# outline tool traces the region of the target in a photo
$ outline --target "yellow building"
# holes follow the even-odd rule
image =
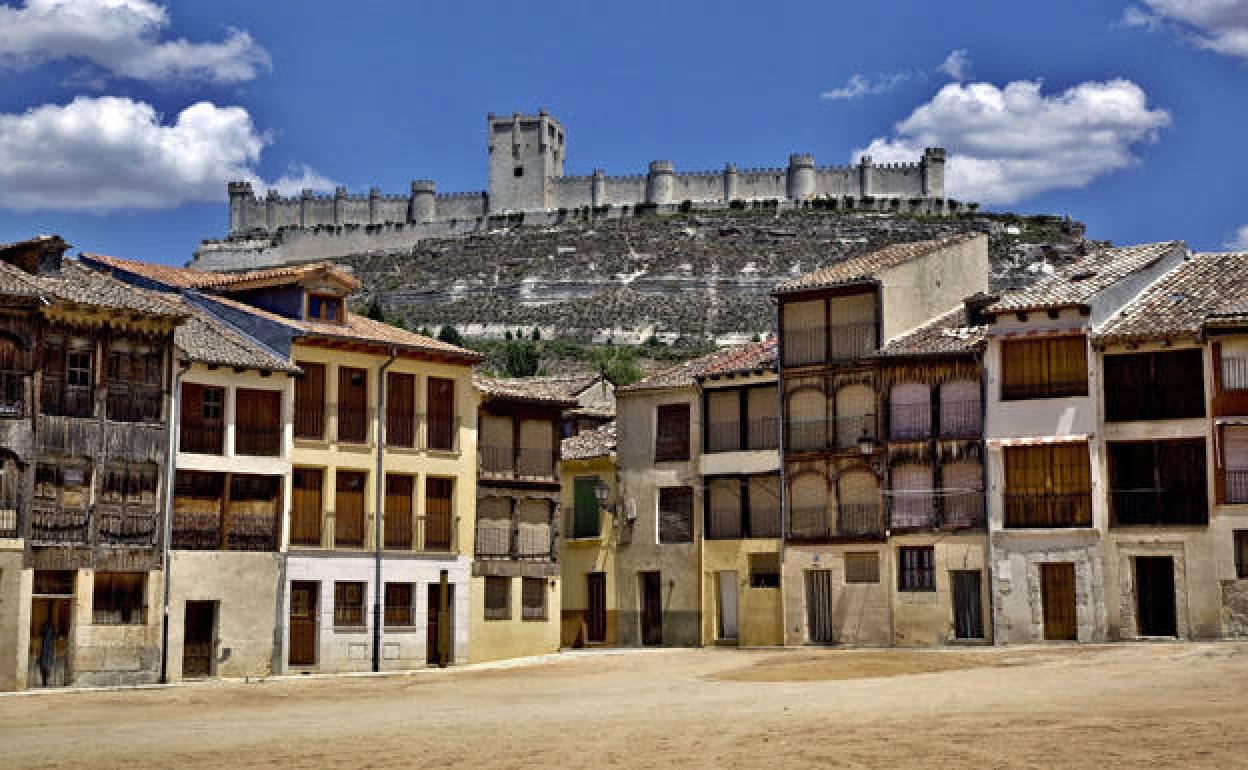
[[[563,440],[560,468],[564,520],[561,539],[560,560],[563,588],[561,644],[566,647],[613,646],[618,643],[617,575],[615,557],[620,529],[617,525],[618,508],[616,490],[616,424],[612,422]]]

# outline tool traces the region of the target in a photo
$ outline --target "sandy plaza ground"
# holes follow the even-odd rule
[[[1099,646],[1057,646],[903,651],[814,649],[762,651],[664,649],[566,653],[534,661],[380,677],[277,679],[260,682],[211,682],[161,689],[21,695],[0,698],[0,765],[7,767],[244,768],[261,767],[698,767],[829,766],[860,767],[1243,767],[1248,753],[1248,643],[1143,643]]]

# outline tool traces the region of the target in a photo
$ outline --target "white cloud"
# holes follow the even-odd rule
[[[952,79],[958,81],[969,79],[971,63],[967,49],[958,49],[951,52],[937,69]]]
[[[826,91],[821,94],[821,98],[831,100],[848,100],[871,94],[880,94],[890,91],[898,85],[911,77],[910,73],[900,73],[882,74],[870,79],[859,73],[854,73],[844,86]]]
[[[1145,7],[1129,6],[1123,13],[1122,22],[1129,26],[1143,27],[1150,30],[1169,29],[1200,47],[1223,54],[1248,59],[1248,0],[1142,0]]]
[[[1104,82],[1084,82],[1057,94],[1042,94],[1041,81],[1015,81],[1001,87],[988,83],[948,83],[933,98],[896,125],[893,137],[877,138],[854,155],[870,155],[875,162],[913,162],[925,147],[940,146],[951,152],[946,171],[945,195],[988,203],[1011,203],[1047,190],[1084,187],[1096,178],[1138,162],[1132,150],[1138,144],[1156,141],[1159,129],[1171,122],[1167,110],[1148,107],[1146,93],[1132,81],[1117,79]]]
[[[172,122],[165,122],[149,104],[119,97],[79,97],[66,105],[43,105],[19,114],[0,114],[0,207],[22,210],[45,209],[105,211],[126,208],[153,209],[174,207],[190,201],[223,201],[226,181],[247,179],[264,189],[254,169],[269,136],[257,131],[248,112],[241,107],[196,103],[181,111]],[[305,165],[298,176],[288,175],[277,183],[323,188],[330,182]]]
[[[281,196],[298,196],[305,188],[319,192],[333,192],[337,185],[333,180],[322,175],[306,164],[301,164],[290,168],[287,173],[271,183],[265,183],[257,178],[249,177],[255,189],[276,189]]]
[[[1237,251],[1248,251],[1248,225],[1244,225],[1239,227],[1234,236],[1225,243],[1225,248]]]
[[[244,31],[230,28],[222,42],[192,43],[183,38],[161,41],[160,35],[171,23],[166,9],[150,0],[27,0],[20,8],[0,4],[0,68],[21,70],[56,60],[84,60],[115,76],[147,81],[205,80],[222,84],[253,80],[259,71],[270,67],[269,55]],[[92,76],[80,74],[74,79],[90,81]]]

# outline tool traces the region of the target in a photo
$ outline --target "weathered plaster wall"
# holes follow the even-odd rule
[[[880,272],[883,314],[882,335],[887,340],[913,329],[933,318],[960,306],[966,296],[988,290],[988,236],[978,234],[966,240],[920,258]]]
[[[781,542],[777,539],[743,539],[739,540],[707,540],[702,543],[702,645],[712,645],[719,642],[720,594],[720,571],[735,571],[737,575],[738,625],[737,645],[743,647],[778,646],[783,644],[783,608],[780,588],[752,588],[750,584],[750,554],[770,554],[778,557]]]
[[[576,647],[586,644],[586,613],[589,604],[588,575],[600,571],[605,576],[606,630],[604,645],[618,644],[618,576],[616,554],[619,538],[617,485],[614,458],[609,455],[587,460],[564,460],[561,464],[561,504],[564,515],[559,553],[561,574],[561,646]],[[600,509],[600,537],[573,540],[571,523],[575,508],[575,479],[583,476],[596,476],[607,484],[610,490],[605,507],[612,510]]]
[[[897,646],[940,645],[956,642],[952,570],[978,570],[981,574],[981,610],[984,627],[984,642],[990,642],[992,637],[987,564],[987,537],[982,534],[965,534],[942,536],[916,534],[893,537],[889,542],[896,559],[896,549],[902,546],[934,546],[936,574],[936,590],[923,592],[896,591],[896,579],[893,583],[893,641]]]
[[[512,577],[510,595],[511,611],[509,619],[492,620],[484,618],[485,602],[485,576],[475,576],[471,578],[470,633],[470,662],[479,662],[515,658],[556,652],[560,649],[561,608],[560,581],[557,577],[542,578],[546,592],[546,613],[544,618],[531,620],[522,618],[523,577]]]
[[[892,641],[891,596],[894,577],[891,550],[887,545],[874,543],[830,546],[801,546],[791,545],[786,548],[782,576],[784,592],[785,645],[797,646],[810,644],[805,573],[809,570],[828,570],[832,571],[833,599],[833,622],[836,643],[887,646]],[[879,560],[879,583],[845,583],[844,554],[850,552],[876,552]]]
[[[27,671],[29,651],[31,590],[33,571],[22,568],[22,555],[21,540],[0,539],[0,691],[21,690],[27,686]]]

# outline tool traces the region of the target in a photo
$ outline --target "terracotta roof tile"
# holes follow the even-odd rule
[[[331,263],[320,262],[232,273],[202,271],[186,268],[155,264],[92,253],[83,255],[105,266],[134,273],[165,283],[183,288],[196,288],[228,290],[243,288],[251,284],[272,282],[285,278],[295,279],[318,273],[329,273],[353,290],[360,287],[358,279]]]
[[[1222,319],[1242,318],[1248,310],[1248,253],[1200,253],[1193,256],[1155,282],[1108,320],[1094,333],[1094,338],[1106,341],[1126,341],[1169,336],[1197,336],[1206,321],[1216,324]]]
[[[777,348],[776,339],[772,337],[759,343],[747,345],[739,349],[738,353],[720,360],[704,369],[698,377],[703,377],[747,373],[763,370],[775,370],[777,358]]]
[[[715,351],[695,359],[691,359],[655,373],[631,385],[619,388],[617,392],[628,392],[644,390],[693,386],[697,378],[703,376],[715,368],[722,365],[730,367],[737,361],[749,361],[753,357],[763,355],[762,351],[770,345],[774,347],[774,342],[768,341],[735,346]]]
[[[968,326],[966,307],[962,306],[929,321],[923,325],[888,342],[877,353],[879,358],[970,353],[980,348],[984,340],[986,326]]]
[[[175,329],[175,344],[189,360],[206,364],[274,371],[297,372],[298,368],[283,357],[224,321],[199,308],[184,302],[190,316],[187,321]]]
[[[139,288],[87,267],[76,260],[64,260],[60,274],[41,275],[36,279],[43,292],[58,299],[74,303],[134,311],[151,315],[183,317],[188,314],[186,308],[180,303],[158,292]]]
[[[1146,269],[1177,250],[1187,248],[1181,240],[1099,250],[1059,269],[1052,275],[1027,288],[1005,294],[999,301],[987,308],[988,313],[1016,312],[1086,305],[1095,295],[1135,272]]]
[[[490,398],[507,399],[542,402],[569,408],[577,406],[577,402],[574,394],[570,393],[561,378],[552,378],[540,377],[508,379],[474,376],[474,385],[481,393]]]
[[[617,422],[613,420],[592,430],[584,431],[572,437],[563,440],[561,446],[561,460],[585,460],[609,455],[616,450],[617,442]]]
[[[881,270],[894,267],[979,236],[975,234],[960,234],[940,239],[894,244],[867,254],[830,265],[810,273],[805,274],[777,286],[773,293],[782,294],[863,282],[874,279]]]

